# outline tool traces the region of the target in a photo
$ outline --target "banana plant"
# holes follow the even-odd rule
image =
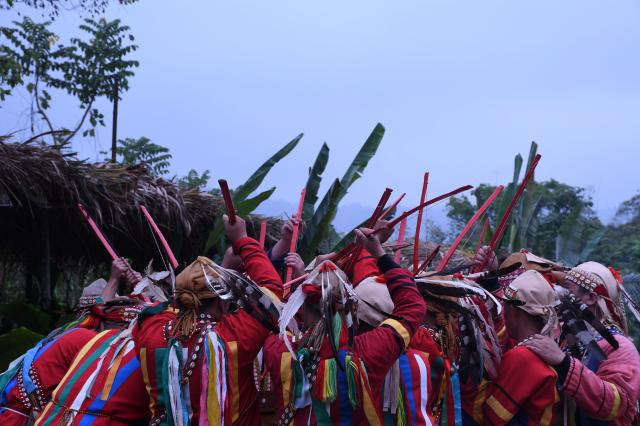
[[[303,209],[303,219],[306,223],[306,228],[298,247],[298,252],[306,263],[315,256],[317,250],[327,239],[331,234],[332,229],[331,224],[337,213],[339,204],[355,181],[359,179],[376,152],[383,138],[385,129],[379,122],[364,143],[341,179],[335,179],[317,206],[319,188],[322,180],[322,175],[329,160],[329,147],[324,143],[313,165],[309,170],[309,175],[306,185],[306,197]]]
[[[277,187],[272,187],[252,197],[251,196],[260,186],[267,175],[276,164],[290,153],[297,145],[303,136],[301,133],[279,150],[257,169],[243,184],[232,190],[232,198],[238,215],[244,217],[252,213],[259,206],[272,195]],[[224,227],[222,221],[222,211],[214,221],[214,226],[208,237],[203,253],[209,253],[214,247],[219,256],[223,255],[227,247],[226,241],[224,237]]]

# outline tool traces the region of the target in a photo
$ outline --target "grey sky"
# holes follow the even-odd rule
[[[352,189],[344,202],[373,205],[385,186],[409,193],[410,205],[418,200],[423,171],[431,171],[429,194],[434,195],[466,183],[503,183],[510,178],[515,153],[527,154],[530,140],[538,141],[543,158],[538,168],[538,179],[552,178],[591,189],[597,210],[606,216],[640,188],[636,173],[640,150],[640,4],[636,1],[407,1],[399,2],[377,1],[176,1],[142,0],[136,5],[110,7],[108,18],[119,17],[130,26],[141,49],[134,56],[142,62],[121,105],[120,137],[146,136],[173,151],[173,173],[210,169],[213,178],[226,177],[233,186],[242,182],[269,155],[300,132],[306,133],[296,151],[276,167],[264,184],[279,186],[274,198],[295,203],[308,169],[324,140],[332,148],[325,183],[340,175],[377,121],[388,129],[380,149],[363,178]],[[1,109],[0,131],[16,131],[27,124],[24,96],[17,95]],[[73,147],[90,158],[110,144],[109,126],[100,130],[97,142],[77,140]],[[80,18],[73,12],[64,14],[54,27],[65,39],[74,33]],[[71,127],[77,114],[74,102],[62,101],[56,109],[57,121]],[[10,17],[7,13],[0,20],[3,25]]]

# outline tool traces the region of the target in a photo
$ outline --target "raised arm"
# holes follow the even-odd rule
[[[238,253],[242,259],[247,273],[252,280],[262,287],[267,289],[279,299],[282,299],[282,280],[269,259],[267,255],[256,240],[247,236],[245,221],[237,216],[235,224],[230,224],[226,215],[223,216],[226,234],[233,245],[234,251]]]
[[[408,346],[412,336],[424,317],[426,310],[426,304],[417,289],[414,281],[409,271],[400,267],[384,251],[377,236],[372,234],[370,229],[363,228],[356,230],[357,240],[376,260],[378,268],[384,275],[389,292],[394,304],[394,308],[390,318],[386,319],[378,328],[357,337],[355,343],[355,350],[365,363],[371,379],[382,380],[391,366]]]

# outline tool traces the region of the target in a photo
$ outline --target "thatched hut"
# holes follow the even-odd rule
[[[0,233],[3,242],[0,251],[0,285],[22,281],[25,288],[27,299],[44,307],[50,306],[57,283],[70,281],[69,274],[96,273],[96,265],[104,272],[111,260],[91,231],[77,207],[78,203],[82,203],[101,228],[119,255],[131,258],[136,269],[142,269],[152,258],[157,269],[163,267],[159,251],[149,226],[140,213],[139,206],[145,205],[165,236],[180,262],[187,262],[202,253],[208,234],[223,206],[221,200],[210,194],[194,189],[182,191],[175,182],[149,174],[146,165],[130,167],[110,163],[92,164],[65,148],[47,145],[10,143],[0,138]],[[255,234],[258,228],[257,221],[250,221],[249,232]],[[278,224],[271,220],[270,235],[277,235]]]

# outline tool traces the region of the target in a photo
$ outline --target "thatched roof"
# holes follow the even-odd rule
[[[65,148],[45,145],[8,143],[0,138],[0,233],[3,237],[3,247],[14,253],[33,253],[41,239],[45,218],[49,221],[51,251],[53,258],[83,257],[93,261],[108,261],[108,256],[91,232],[77,207],[78,202],[84,204],[88,212],[100,226],[120,255],[133,258],[135,262],[145,262],[152,257],[158,258],[158,252],[148,225],[139,212],[139,205],[145,205],[169,242],[179,261],[188,261],[200,254],[217,215],[223,207],[221,200],[210,194],[194,189],[183,191],[173,181],[150,175],[145,165],[130,167],[109,163],[95,164],[77,158],[76,154]],[[251,222],[248,227],[250,233],[255,233],[259,226]],[[275,229],[279,224],[271,223]]]

